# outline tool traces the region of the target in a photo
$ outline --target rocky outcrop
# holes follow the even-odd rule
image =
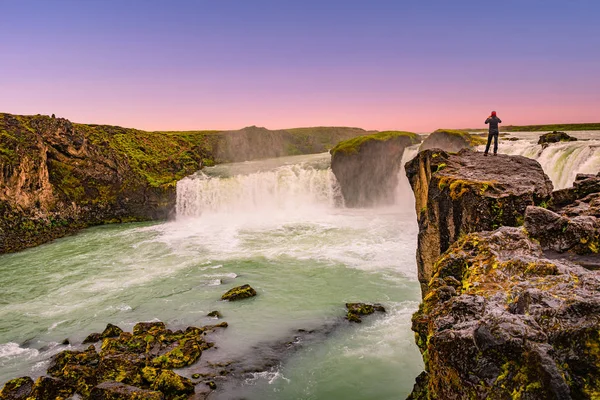
[[[209,155],[202,135],[177,137],[116,127],[75,124],[65,119],[42,116],[17,116],[0,113],[0,253],[15,251],[42,243],[86,226],[107,223],[166,218],[174,205],[176,180],[197,170]]]
[[[554,131],[541,135],[537,143],[542,145],[551,143],[564,142],[577,141],[577,138],[571,136],[564,132]]]
[[[463,149],[485,144],[486,140],[481,137],[469,134],[468,132],[456,130],[442,129],[438,129],[424,139],[419,149],[421,151],[434,148],[443,150],[449,152],[457,152]]]
[[[565,261],[544,259],[541,247],[530,239],[523,228],[503,227],[492,232],[473,233],[456,242],[436,263],[435,273],[428,286],[428,293],[413,318],[413,328],[427,367],[411,397],[415,399],[441,398],[446,399],[595,399],[600,391],[600,334],[600,278],[598,274]]]
[[[450,154],[440,150],[425,150],[405,165],[407,175],[415,195],[415,203],[419,226],[417,257],[418,274],[423,294],[427,292],[427,285],[432,276],[435,262],[460,236],[473,232],[496,229],[501,226],[518,226],[523,224],[525,211],[528,206],[541,204],[549,201],[552,191],[552,183],[536,161],[520,156],[507,156],[485,157],[480,153],[464,150],[456,154]]]
[[[47,372],[49,376],[44,376],[33,382],[27,377],[14,379],[6,383],[0,395],[0,399],[25,398],[45,399],[66,398],[77,395],[92,399],[184,399],[194,392],[194,383],[189,379],[173,372],[172,368],[183,368],[196,363],[204,350],[211,348],[214,344],[207,341],[204,335],[218,328],[227,327],[226,323],[201,327],[189,327],[184,331],[171,331],[161,322],[143,322],[135,325],[132,333],[121,331],[118,327],[109,324],[105,332],[108,336],[103,339],[100,352],[93,344],[83,350],[66,350],[54,356],[50,362]],[[119,332],[118,337],[114,337],[114,333]],[[17,395],[25,397],[13,397]]]
[[[596,399],[600,391],[600,272],[584,268],[565,254],[597,256],[594,242],[597,238],[597,193],[591,193],[596,177],[583,175],[570,194],[562,191],[550,201],[551,185],[537,162],[519,157],[502,156],[485,158],[476,153],[465,151],[453,156],[438,150],[422,153],[406,166],[418,206],[424,206],[419,216],[419,256],[420,278],[429,273],[428,281],[421,280],[424,298],[412,321],[418,345],[425,362],[425,370],[417,379],[410,399]],[[567,199],[578,198],[571,203],[567,204]]]
[[[418,136],[413,133],[392,131],[363,136],[347,141],[341,142],[331,150],[332,158],[331,164],[332,170],[338,180],[346,207],[369,207],[382,205],[393,204],[395,197],[395,189],[398,183],[398,173],[401,168],[401,161],[405,148],[419,142]]]

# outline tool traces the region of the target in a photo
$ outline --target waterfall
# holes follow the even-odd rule
[[[292,212],[301,209],[320,207],[335,207],[341,200],[338,183],[329,166],[329,153],[319,155],[291,157],[225,165],[206,169],[179,181],[177,185],[177,217],[196,217],[206,212],[213,213],[226,213],[239,212],[243,213],[264,212],[273,212],[277,210],[287,210]]]
[[[521,140],[511,141],[501,140],[499,152],[504,154],[515,155],[520,155],[537,160],[554,185],[555,190],[570,187],[578,173],[597,174],[600,170],[600,133],[588,132],[570,132],[571,135],[582,139],[577,141],[553,143],[543,147],[536,142],[540,133],[532,134],[513,134]]]

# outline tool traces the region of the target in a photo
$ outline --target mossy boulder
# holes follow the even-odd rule
[[[433,276],[428,285],[427,294],[412,321],[418,344],[426,364],[426,372],[416,386],[412,399],[445,398],[500,399],[508,398],[531,399],[595,399],[600,392],[600,278],[600,272],[587,270],[566,261],[544,259],[541,247],[529,237],[523,228],[503,227],[495,231],[474,233],[465,236],[452,245],[436,262]]]
[[[525,157],[500,155],[496,157],[486,157],[482,154],[465,149],[456,154],[435,150],[426,150],[421,152],[412,160],[406,164],[406,172],[415,196],[415,204],[419,226],[417,257],[418,272],[423,295],[427,293],[427,286],[433,274],[433,267],[437,259],[455,241],[460,237],[471,232],[490,230],[503,226],[519,226],[523,224],[525,211],[528,206],[547,203],[551,199],[552,184],[537,161]]]
[[[235,301],[252,297],[256,296],[256,292],[250,285],[246,284],[241,286],[235,287],[231,289],[221,296],[221,300]]]
[[[85,338],[83,342],[84,344],[89,343],[94,343],[106,338],[117,337],[123,333],[123,330],[117,326],[109,323],[106,327],[102,333],[92,333]]]
[[[181,376],[169,370],[163,370],[158,376],[152,385],[152,389],[160,392],[164,394],[166,400],[175,399],[187,399],[190,394],[194,393],[194,384],[187,378]]]
[[[577,138],[571,136],[564,132],[557,131],[553,131],[542,135],[539,137],[538,144],[546,145],[550,143],[564,142],[577,141]]]
[[[346,319],[351,322],[362,323],[362,316],[373,314],[376,311],[385,313],[385,309],[382,305],[377,303],[373,304],[361,303],[346,303],[346,307],[347,311]]]
[[[401,168],[401,163],[405,148],[420,142],[419,136],[411,132],[395,131],[387,131],[359,137],[338,143],[330,152],[332,156],[331,167],[339,183],[344,202],[347,207],[369,207],[393,204],[395,200],[396,188],[398,184],[398,173]]]
[[[471,134],[465,131],[446,129],[438,129],[425,138],[419,147],[419,151],[430,149],[440,149],[445,151],[454,153],[466,148],[470,148],[481,145],[486,144],[486,140],[482,137]]]
[[[31,393],[33,389],[34,381],[29,377],[21,377],[19,378],[13,379],[7,382],[4,386],[0,392],[0,400],[25,400]]]
[[[28,400],[32,399],[39,400],[51,400],[66,399],[70,397],[74,394],[75,390],[72,386],[70,386],[63,380],[45,376],[41,376],[35,382],[31,394]]]
[[[165,398],[161,392],[139,388],[121,383],[112,381],[107,381],[93,388],[91,393],[90,400],[164,400]]]

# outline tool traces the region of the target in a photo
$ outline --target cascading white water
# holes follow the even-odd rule
[[[578,173],[597,174],[600,170],[600,132],[569,132],[570,135],[576,137],[581,140],[569,142],[552,143],[545,147],[537,143],[540,132],[532,133],[513,133],[510,136],[521,139],[514,141],[501,140],[499,152],[504,154],[515,155],[520,155],[537,160],[553,183],[555,190],[570,187]]]
[[[332,207],[342,202],[337,181],[328,165],[329,154],[325,154],[310,156],[309,163],[306,156],[300,161],[295,157],[286,157],[279,160],[266,160],[262,162],[242,163],[246,168],[240,170],[240,163],[227,170],[208,169],[208,173],[199,172],[178,182],[177,187],[177,217],[197,217],[206,212],[228,212],[245,213],[269,210],[291,210],[309,207]]]

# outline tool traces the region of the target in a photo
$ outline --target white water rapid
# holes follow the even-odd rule
[[[545,147],[536,143],[542,132],[524,132],[512,133],[507,137],[519,139],[514,141],[501,138],[499,145],[499,153],[514,155],[520,155],[537,160],[552,181],[555,190],[570,187],[578,173],[591,174],[597,174],[600,170],[600,131],[579,131],[575,132],[567,132],[572,136],[578,138],[578,141],[553,143]],[[483,150],[485,146],[480,146],[478,150]]]

